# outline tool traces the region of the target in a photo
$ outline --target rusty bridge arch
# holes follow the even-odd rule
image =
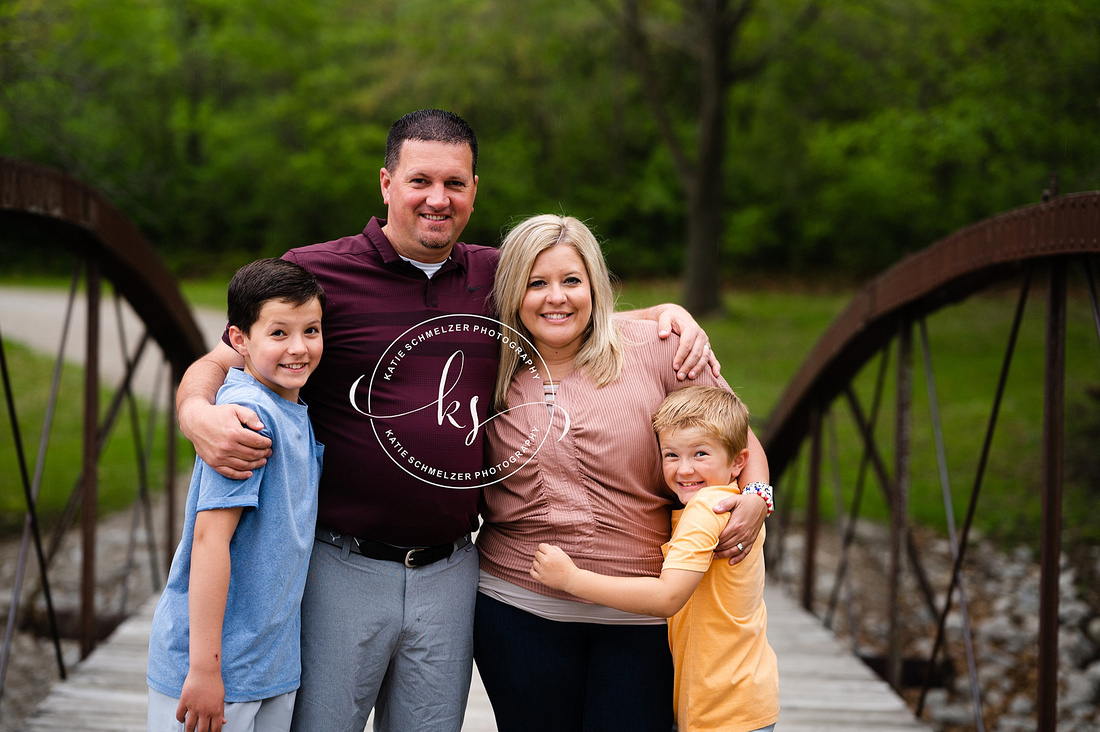
[[[1061,521],[1063,422],[1067,269],[1080,265],[1084,272],[1095,327],[1100,340],[1100,315],[1091,261],[1100,250],[1100,193],[1090,192],[1059,197],[975,223],[898,263],[860,289],[818,341],[777,402],[761,435],[772,470],[772,480],[780,489],[796,481],[790,477],[796,458],[806,457],[806,529],[800,590],[802,605],[812,612],[822,467],[823,418],[836,403],[848,402],[862,445],[864,461],[876,475],[891,509],[891,607],[887,679],[899,688],[901,670],[896,605],[902,556],[909,556],[929,605],[939,620],[938,635],[927,668],[930,675],[941,649],[945,621],[957,591],[961,605],[963,598],[959,569],[965,558],[967,537],[981,484],[1016,339],[1033,274],[1045,275],[1048,285],[1047,296],[1042,473],[1041,594],[1039,644],[1038,730],[1055,730],[1057,717],[1058,669],[1058,588]],[[922,574],[917,550],[907,533],[910,392],[912,388],[913,330],[917,327],[927,370],[931,372],[925,317],[984,290],[1017,279],[1022,281],[1013,329],[1009,340],[966,517],[958,534],[948,507],[954,565],[949,587],[938,590],[947,597],[941,608],[932,597],[936,591]],[[852,388],[852,382],[877,353],[881,355],[880,389],[890,349],[897,349],[893,476],[874,445],[873,424]],[[984,730],[979,688],[971,657],[969,660],[976,729]],[[939,424],[935,424],[942,484],[947,482]],[[850,516],[842,550],[848,551],[855,515]],[[844,554],[832,596],[834,603],[847,560]],[[938,420],[934,383],[930,385],[932,420]],[[928,687],[927,678],[917,707],[920,713]]]
[[[88,655],[103,632],[103,608],[96,608],[95,581],[97,474],[99,454],[122,415],[129,409],[137,463],[135,517],[132,532],[138,531],[138,507],[143,504],[146,536],[151,556],[155,556],[144,451],[151,450],[152,437],[143,442],[140,434],[152,425],[140,425],[131,380],[141,360],[148,355],[150,342],[159,346],[169,377],[160,384],[167,427],[165,484],[168,495],[160,572],[167,568],[175,543],[174,493],[176,422],[173,400],[176,385],[188,365],[206,350],[199,328],[172,275],[135,225],[100,193],[68,175],[23,161],[0,156],[0,226],[13,238],[29,246],[63,247],[73,254],[75,262],[65,324],[62,329],[50,399],[33,478],[13,394],[20,386],[11,383],[2,340],[0,346],[6,421],[10,420],[19,472],[27,507],[23,541],[0,659],[0,693],[8,666],[24,571],[32,541],[61,677],[66,675],[49,583],[49,567],[64,530],[79,508],[81,515],[81,562],[79,633],[82,658]],[[66,338],[82,282],[87,316],[84,354],[83,455],[80,475],[49,551],[44,547],[35,506],[58,389]],[[102,410],[99,396],[101,347],[101,290],[105,279],[114,289],[124,374],[109,404]],[[127,346],[123,331],[120,298],[136,313],[145,331]],[[147,417],[152,423],[156,405]]]

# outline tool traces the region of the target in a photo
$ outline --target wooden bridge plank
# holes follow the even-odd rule
[[[784,732],[830,732],[834,731],[917,732],[932,728],[918,721],[896,694],[813,618],[775,586],[766,590],[769,618],[768,637],[780,660],[780,724]],[[121,625],[114,635],[73,671],[68,681],[57,683],[23,728],[24,732],[62,732],[108,730],[119,732],[142,732],[145,728],[146,700],[145,672],[149,629],[156,598]],[[464,732],[495,732],[491,708],[480,684],[474,681]]]

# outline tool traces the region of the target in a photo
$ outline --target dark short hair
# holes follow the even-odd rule
[[[284,259],[268,258],[254,261],[238,269],[228,286],[227,299],[228,305],[227,310],[228,322],[247,334],[258,319],[264,304],[269,301],[276,300],[298,306],[303,305],[314,299],[318,299],[323,312],[326,300],[324,291],[314,275],[299,265]]]
[[[472,153],[472,172],[476,174],[478,155],[478,145],[475,133],[468,123],[458,115],[448,111],[437,109],[425,109],[406,114],[394,123],[388,134],[384,166],[392,173],[399,166],[402,144],[407,140],[414,140],[468,145]]]

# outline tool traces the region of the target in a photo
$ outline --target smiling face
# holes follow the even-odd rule
[[[531,335],[532,340],[541,357],[552,365],[571,362],[583,343],[592,316],[592,296],[589,276],[583,261],[577,251],[569,244],[557,244],[541,252],[534,261],[519,312],[520,320]]]
[[[713,485],[726,485],[739,475],[747,459],[748,451],[742,450],[732,457],[719,439],[697,427],[684,427],[659,434],[663,473],[666,483],[685,505],[702,487]]]
[[[320,361],[323,349],[321,330],[322,306],[316,298],[297,306],[281,300],[270,300],[264,303],[258,318],[246,335],[236,326],[230,326],[230,341],[234,348],[245,358],[245,371],[283,398],[297,403],[299,391]]]
[[[387,221],[383,231],[398,253],[407,258],[427,263],[442,262],[447,258],[472,214],[478,178],[473,172],[473,154],[469,145],[407,139],[402,145],[396,169],[381,168],[380,176],[383,199],[388,208]]]

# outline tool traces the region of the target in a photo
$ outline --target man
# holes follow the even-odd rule
[[[472,671],[472,621],[479,566],[469,533],[476,529],[482,455],[482,431],[497,369],[499,343],[510,334],[483,325],[493,316],[489,298],[498,250],[457,241],[472,212],[477,189],[477,138],[460,116],[438,110],[420,110],[398,120],[390,130],[380,182],[388,219],[371,219],[362,234],[293,250],[284,255],[317,275],[329,298],[323,322],[327,356],[301,395],[310,408],[317,437],[326,447],[319,497],[317,536],[302,606],[303,669],[293,729],[361,732],[372,707],[382,730],[460,730]],[[228,477],[242,477],[263,463],[271,448],[254,413],[212,402],[228,368],[240,363],[235,351],[223,342],[189,368],[176,395],[181,428],[204,460]],[[705,336],[683,308],[668,304],[635,315],[658,320],[663,338],[674,328],[682,334],[675,366],[682,379],[707,365],[711,358]]]

